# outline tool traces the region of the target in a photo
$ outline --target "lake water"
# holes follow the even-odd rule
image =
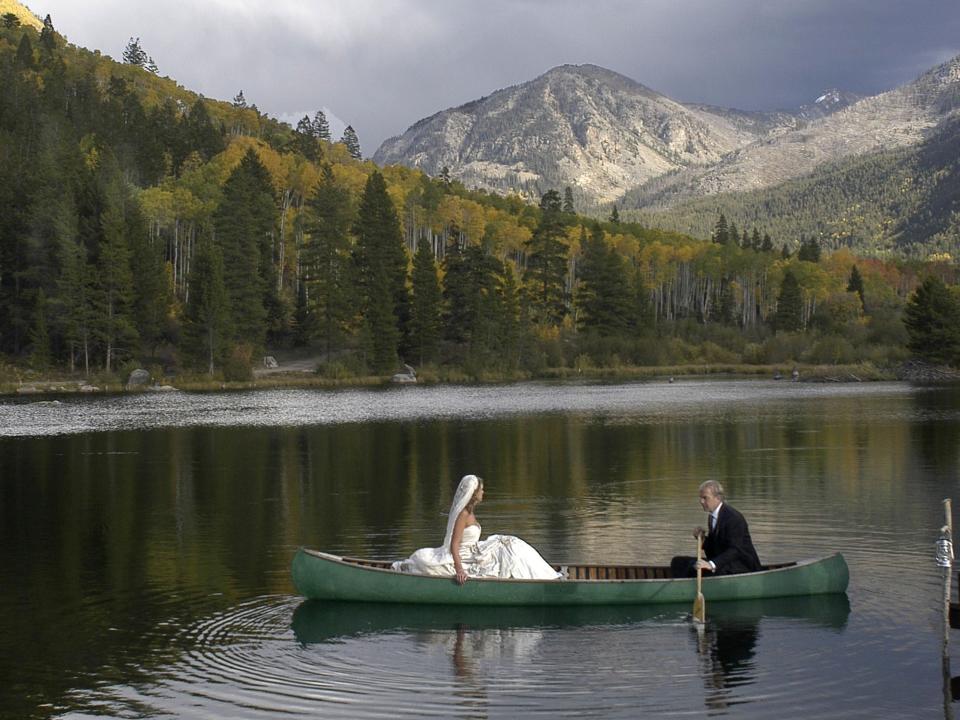
[[[947,496],[960,502],[960,391],[888,383],[833,385],[756,381],[688,381],[610,385],[528,384],[499,387],[400,387],[383,390],[180,393],[0,400],[0,718],[156,717],[161,718],[607,717],[865,718],[950,717],[954,711],[941,663],[943,574],[933,555]],[[670,556],[696,552],[690,529],[705,522],[696,500],[698,483],[713,477],[725,483],[729,502],[745,514],[763,562],[798,559],[842,551],[851,569],[847,595],[707,606],[707,627],[698,635],[684,606],[566,609],[443,609],[305,602],[292,589],[288,565],[300,544],[357,556],[397,558],[442,539],[447,508],[460,475],[473,472],[486,478],[486,499],[477,512],[485,533],[519,534],[553,562],[669,562]]]

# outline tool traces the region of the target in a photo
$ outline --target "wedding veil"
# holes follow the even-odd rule
[[[477,476],[471,474],[463,477],[460,482],[455,493],[450,509],[448,517],[448,521],[442,547],[449,551],[449,549],[456,520],[460,513],[467,505],[473,496],[481,481]]]

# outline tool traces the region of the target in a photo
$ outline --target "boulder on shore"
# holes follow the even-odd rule
[[[408,364],[404,364],[404,371],[393,375],[390,382],[397,383],[416,383],[416,372],[414,368]]]
[[[129,376],[126,385],[127,389],[143,387],[149,384],[151,379],[150,373],[144,369],[139,368],[132,371]]]

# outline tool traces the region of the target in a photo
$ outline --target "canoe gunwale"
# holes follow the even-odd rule
[[[440,576],[415,573],[398,572],[389,567],[390,561],[378,560],[341,556],[301,546],[300,551],[312,557],[356,570],[384,573],[389,575],[439,581],[449,583],[451,576]],[[560,584],[583,583],[591,585],[605,583],[615,584],[630,583],[660,583],[689,580],[687,578],[659,577],[650,578],[592,579],[585,578],[533,579],[498,578],[492,577],[470,577],[470,582],[505,584]],[[840,553],[790,562],[769,564],[760,571],[739,574],[735,577],[765,577],[810,566],[839,554]],[[664,566],[644,565],[598,565],[590,563],[550,563],[559,572],[562,568],[581,567],[660,568]],[[705,583],[734,577],[729,575],[709,577],[705,575],[702,579]]]

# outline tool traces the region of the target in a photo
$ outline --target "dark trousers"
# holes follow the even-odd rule
[[[674,556],[671,561],[671,576],[674,578],[696,577],[696,570],[695,566],[697,561],[696,557],[688,556]]]

